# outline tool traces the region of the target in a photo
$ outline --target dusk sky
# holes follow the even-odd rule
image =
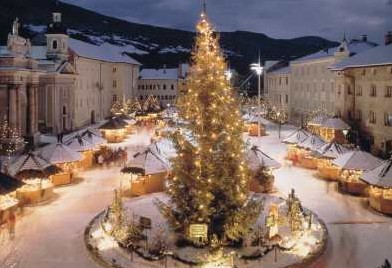
[[[382,42],[384,34],[388,31],[392,31],[392,0],[208,0],[208,12],[219,31],[247,30],[266,34],[275,38],[289,38],[307,35],[318,35],[334,40],[340,40],[344,32],[350,37],[354,37],[360,34],[368,34],[369,39]],[[188,30],[193,30],[200,7],[200,0],[68,0],[64,1],[97,11],[103,14],[120,18],[128,21]]]

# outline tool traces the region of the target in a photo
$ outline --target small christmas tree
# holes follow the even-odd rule
[[[111,226],[110,234],[119,242],[125,244],[132,242],[139,241],[141,238],[142,229],[135,223],[130,220],[124,210],[122,199],[116,190],[115,190],[114,194],[114,198],[111,205],[110,204],[109,211],[107,221]]]
[[[8,121],[6,117],[4,117],[0,122],[0,154],[3,155],[11,155],[14,153],[23,149],[25,145],[25,143],[24,139],[21,134],[20,130],[15,127],[10,126]]]
[[[159,203],[163,213],[175,229],[185,234],[190,226],[194,224],[206,224],[211,237],[215,234],[219,240],[240,241],[247,235],[259,215],[261,207],[259,203],[249,199],[249,188],[250,173],[245,160],[245,149],[242,137],[243,125],[236,97],[225,76],[227,66],[219,45],[217,36],[208,20],[204,11],[197,26],[197,37],[192,59],[193,61],[184,92],[180,96],[178,102],[181,117],[187,122],[185,131],[176,132],[173,136],[178,155],[173,164],[174,177],[170,182],[168,193],[172,202],[168,205]]]

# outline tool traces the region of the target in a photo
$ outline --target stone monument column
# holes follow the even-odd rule
[[[27,86],[28,106],[28,114],[27,118],[28,122],[27,123],[27,135],[31,137],[35,135],[38,131],[38,85],[36,84],[30,84]]]
[[[8,87],[9,98],[8,103],[8,123],[10,128],[14,128],[14,129],[18,127],[18,121],[17,123],[18,117],[18,108],[17,97],[18,85],[13,84],[9,84]]]

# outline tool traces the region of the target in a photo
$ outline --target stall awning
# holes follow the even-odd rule
[[[361,177],[361,179],[370,184],[376,186],[384,188],[392,188],[392,158],[391,160],[385,161],[380,165],[364,173]]]
[[[293,144],[297,144],[300,142],[304,141],[310,134],[303,129],[301,128],[302,129],[297,129],[296,131],[292,133],[283,140],[283,143]]]
[[[252,171],[256,171],[261,168],[277,169],[281,167],[281,164],[260,150],[257,146],[252,146],[254,147],[249,148],[247,152],[246,158],[249,166]]]
[[[54,144],[47,146],[42,149],[42,151],[41,155],[52,164],[58,164],[76,162],[80,161],[84,158],[83,157],[80,153],[73,150],[64,144],[58,143],[59,144]]]
[[[313,151],[316,151],[325,145],[325,141],[318,136],[313,134],[309,136],[306,139],[301,142],[297,143],[298,147],[299,147]]]
[[[366,152],[358,150],[348,152],[344,154],[338,158],[333,161],[332,163],[342,168],[342,169],[355,170],[361,170],[366,171],[374,168],[382,163],[382,160]]]

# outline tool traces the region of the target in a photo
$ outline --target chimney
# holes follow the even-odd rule
[[[368,40],[368,39],[367,35],[360,35],[359,37],[362,42],[367,42]]]
[[[392,44],[392,33],[390,30],[385,36],[385,45],[388,45]]]

